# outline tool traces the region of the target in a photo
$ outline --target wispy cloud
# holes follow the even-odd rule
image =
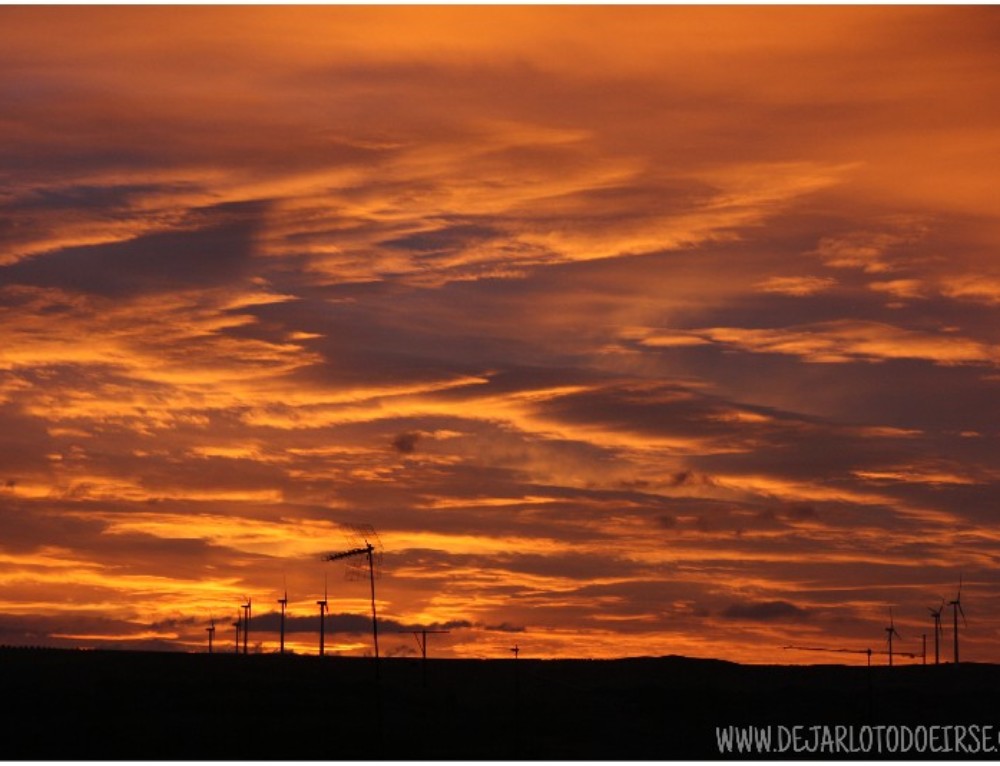
[[[513,635],[537,656],[687,653],[759,661],[800,633],[868,643],[891,599],[902,626],[919,624],[927,596],[948,588],[961,568],[984,632],[969,637],[970,656],[986,660],[996,589],[992,501],[997,485],[996,223],[996,16],[984,8],[306,8],[5,8],[0,13],[0,295],[0,635],[4,642],[200,649],[211,616],[226,630],[242,597],[253,595],[263,648],[275,644],[274,604],[287,583],[295,651],[314,652],[315,601],[328,577],[337,652],[363,653],[368,593],[319,559],[342,544],[343,524],[376,524],[387,548],[377,607],[392,628],[449,624],[441,653],[505,657]]]

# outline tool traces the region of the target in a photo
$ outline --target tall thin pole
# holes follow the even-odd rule
[[[934,634],[935,648],[935,665],[938,665],[940,661],[940,638],[942,633],[940,621],[940,608],[937,613],[934,614],[935,622]]]
[[[378,631],[376,607],[374,578],[373,547],[371,543],[367,543],[367,554],[369,563],[370,575],[371,602],[373,626],[373,636],[376,666],[376,670],[378,667],[379,652],[378,641]]]
[[[952,602],[953,608],[953,619],[954,641],[954,663],[959,665],[959,638],[957,618],[958,610],[958,602]]]
[[[234,650],[236,654],[239,654],[240,646],[240,637],[241,623],[241,619],[238,615],[238,620],[232,624],[235,629],[235,648]]]
[[[209,628],[205,628],[208,633],[208,653],[211,654],[213,653],[213,640],[215,629],[214,621],[213,623]]]
[[[324,656],[325,652],[325,619],[326,601],[319,601],[317,603],[320,608],[320,622],[319,645],[319,656]]]
[[[242,605],[245,615],[243,629],[243,654],[248,655],[248,639],[251,611],[251,601],[249,598],[246,604]]]
[[[425,628],[421,630],[421,653],[422,661],[421,665],[422,675],[422,686],[426,687],[426,671],[427,649],[427,630]]]
[[[281,607],[280,628],[280,654],[284,654],[285,650],[285,617],[287,602],[287,591],[285,591],[284,598],[277,600]]]
[[[514,663],[513,667],[514,671],[515,693],[515,699],[518,700],[520,688],[519,682],[518,665],[517,661],[519,654],[519,646],[516,644],[511,650],[514,655]]]
[[[866,651],[867,657],[867,674],[868,702],[868,717],[870,721],[873,716],[873,693],[872,670],[871,660],[872,656],[872,650],[869,646]]]

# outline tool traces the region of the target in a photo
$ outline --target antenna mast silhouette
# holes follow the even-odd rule
[[[208,653],[211,654],[213,653],[213,641],[214,635],[216,628],[215,624],[214,617],[210,617],[210,626],[205,629],[208,634]]]
[[[943,598],[941,604],[937,610],[928,607],[930,613],[934,621],[934,664],[938,665],[940,661],[940,641],[943,637],[943,630],[941,620],[943,609],[946,607]]]
[[[348,528],[349,540],[358,544],[353,545],[350,549],[325,556],[323,561],[335,561],[345,559],[348,563],[347,576],[353,580],[363,576],[363,566],[352,566],[351,558],[362,556],[367,558],[370,585],[374,651],[376,663],[376,673],[378,677],[378,661],[379,657],[378,632],[375,591],[376,566],[381,564],[382,556],[382,548],[381,543],[373,527],[369,525],[356,525]]]
[[[276,602],[279,603],[281,608],[280,621],[280,648],[279,653],[284,655],[285,649],[285,625],[286,609],[288,601],[287,594],[287,585],[286,585],[283,598],[280,599]]]
[[[251,599],[247,596],[247,603],[241,606],[244,612],[243,639],[243,654],[248,655],[248,638],[251,613]]]
[[[901,640],[903,640],[894,626],[892,611],[890,606],[890,625],[884,629],[887,633],[888,655],[889,666],[893,667],[893,637],[894,635]]]
[[[959,641],[958,614],[962,613],[963,623],[967,628],[967,623],[964,612],[962,608],[961,600],[962,576],[960,573],[960,578],[957,595],[955,600],[949,602],[953,609],[954,648],[954,663],[959,665]]]
[[[325,616],[328,606],[327,586],[326,575],[324,581],[324,596],[322,600],[316,602],[319,607],[320,622],[319,645],[319,656],[324,656],[325,650]]]

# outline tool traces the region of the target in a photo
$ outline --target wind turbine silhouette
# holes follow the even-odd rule
[[[324,581],[324,599],[316,602],[320,609],[320,627],[319,650],[319,656],[324,656],[325,650],[325,615],[328,609],[328,594],[327,596],[328,585],[326,575]]]
[[[251,613],[251,601],[250,597],[246,597],[248,603],[241,605],[244,612],[243,639],[243,654],[247,656],[248,650],[248,638]]]
[[[967,628],[967,621],[961,603],[961,598],[962,576],[960,572],[960,577],[957,595],[955,600],[950,601],[948,605],[952,606],[953,612],[954,646],[954,663],[959,665],[959,643],[958,614],[962,613],[963,623]]]
[[[941,604],[938,609],[928,608],[931,615],[934,621],[934,636],[935,658],[935,665],[938,665],[940,661],[940,641],[943,636],[943,629],[941,623],[942,612],[945,607],[944,599],[942,599]]]
[[[277,601],[281,606],[280,629],[280,654],[284,654],[285,648],[285,623],[286,609],[288,601],[287,594],[287,585],[286,585],[283,598]]]
[[[235,629],[235,653],[239,655],[240,643],[240,636],[242,624],[242,618],[238,615],[237,621],[232,624]]]
[[[216,628],[215,624],[214,617],[210,617],[210,626],[206,628],[208,635],[208,653],[211,654],[213,653],[213,643],[214,635]]]
[[[890,606],[890,625],[884,629],[887,633],[889,667],[893,666],[893,635],[902,640],[902,638],[894,626],[892,611]]]

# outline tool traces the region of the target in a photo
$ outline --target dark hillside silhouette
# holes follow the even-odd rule
[[[425,686],[420,658],[382,658],[380,685],[371,659],[285,655],[189,654],[13,649],[1,649],[0,668],[4,682],[2,738],[5,759],[57,760],[110,759],[308,760],[379,759],[645,759],[718,758],[714,727],[735,724],[995,724],[1000,718],[1000,665],[872,667],[856,666],[751,666],[674,657],[603,661],[514,659],[482,660],[427,660]]]

